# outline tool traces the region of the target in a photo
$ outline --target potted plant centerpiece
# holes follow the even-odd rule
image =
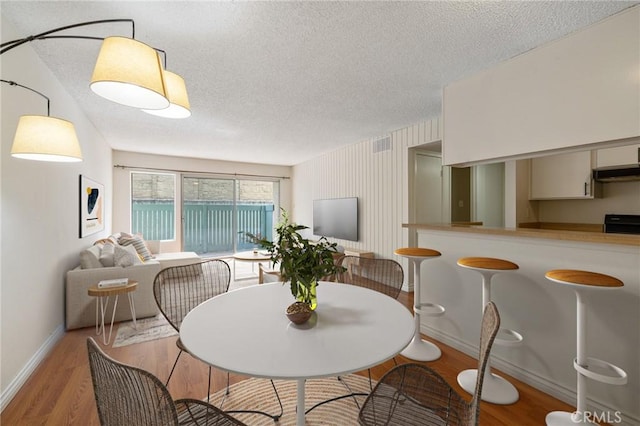
[[[337,243],[331,243],[323,237],[316,241],[311,241],[303,237],[299,232],[309,227],[291,222],[286,211],[282,209],[282,218],[276,227],[277,238],[273,242],[268,240],[255,237],[249,233],[250,238],[257,244],[268,251],[273,265],[278,265],[282,280],[290,285],[291,292],[296,301],[287,308],[287,314],[293,322],[298,322],[293,315],[300,313],[300,323],[306,321],[317,305],[316,287],[319,281],[337,273],[344,271],[344,267],[335,265],[334,256],[337,252]]]

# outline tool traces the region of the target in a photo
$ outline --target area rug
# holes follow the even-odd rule
[[[225,388],[211,395],[210,402],[225,411],[242,410],[259,410],[274,414],[279,413],[280,409],[269,379],[250,378],[231,386],[229,395],[225,395]],[[346,398],[328,403],[317,407],[305,416],[305,425],[334,425],[339,426],[358,425],[357,419],[360,407],[365,399],[364,395],[353,398]],[[272,426],[276,424],[280,426],[296,425],[296,381],[275,380],[274,382],[283,405],[284,413],[277,424],[267,416],[258,414],[236,413],[229,414],[251,426]],[[335,377],[328,378],[307,380],[305,387],[305,404],[307,410],[318,402],[342,395],[350,393],[344,385]],[[341,377],[349,386],[353,392],[369,393],[369,378],[353,374],[350,374]]]
[[[124,322],[120,323],[115,339],[112,346],[115,347],[120,347],[143,342],[174,336],[178,334],[175,330],[166,320],[161,314],[154,317],[137,320],[137,326],[135,329],[132,321]]]

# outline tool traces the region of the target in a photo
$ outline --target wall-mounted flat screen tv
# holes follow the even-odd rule
[[[351,198],[317,199],[313,201],[313,235],[328,237],[353,241],[358,241],[358,200],[355,196]]]

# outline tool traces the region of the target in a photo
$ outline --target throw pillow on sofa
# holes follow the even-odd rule
[[[121,246],[119,245],[114,247],[114,262],[115,266],[128,267],[137,264],[141,264],[142,262],[133,246]]]
[[[102,263],[100,262],[101,248],[103,246],[98,244],[84,250],[80,254],[80,263],[82,269],[88,269],[99,268],[103,267]]]
[[[122,235],[118,241],[120,245],[125,246],[133,246],[138,254],[140,255],[143,261],[151,260],[153,257],[145,244],[144,240],[141,237],[133,235]]]
[[[115,255],[115,244],[107,243],[103,247],[99,259],[101,263],[104,267],[111,267],[115,266],[114,253]]]

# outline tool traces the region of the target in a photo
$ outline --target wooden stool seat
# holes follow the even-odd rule
[[[485,257],[465,257],[459,259],[456,263],[460,266],[468,268],[481,269],[501,271],[514,270],[520,269],[518,265],[512,262],[502,259],[493,258]]]
[[[414,279],[414,307],[413,305],[415,327],[413,339],[401,353],[404,356],[410,359],[420,361],[433,361],[441,357],[441,350],[433,343],[422,339],[420,331],[421,319],[421,315],[432,317],[442,316],[445,312],[445,308],[439,304],[421,301],[421,285],[420,270],[422,261],[434,259],[442,255],[440,252],[434,249],[415,247],[407,247],[394,250],[396,255],[408,258],[410,267],[412,266]]]
[[[441,256],[440,252],[436,250],[426,248],[412,247],[408,247],[404,248],[398,248],[393,252],[397,255],[407,257],[426,257],[424,258]]]
[[[545,277],[550,280],[562,284],[568,284],[599,287],[611,287],[609,288],[621,287],[624,285],[622,281],[614,277],[599,273],[586,271],[558,269],[559,270],[551,270],[546,273]]]

